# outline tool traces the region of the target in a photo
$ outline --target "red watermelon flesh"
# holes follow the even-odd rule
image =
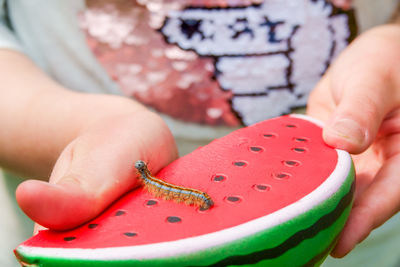
[[[56,248],[104,248],[143,245],[178,240],[208,234],[236,226],[275,212],[293,203],[297,202],[320,186],[337,167],[338,157],[337,151],[325,145],[322,139],[321,128],[310,121],[293,116],[287,116],[270,120],[236,131],[229,135],[216,140],[192,153],[177,160],[163,169],[155,176],[171,183],[201,190],[209,194],[215,204],[212,208],[205,210],[179,203],[155,198],[142,188],[136,189],[121,198],[96,219],[76,229],[67,232],[43,231],[22,244],[24,246]]]

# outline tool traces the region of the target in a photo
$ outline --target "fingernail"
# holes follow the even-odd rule
[[[349,119],[340,119],[335,121],[334,122],[334,123],[329,126],[327,130],[329,134],[346,140],[354,144],[362,146],[365,142],[366,138],[366,130],[363,129],[356,121]]]

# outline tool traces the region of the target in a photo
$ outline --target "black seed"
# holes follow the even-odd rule
[[[275,175],[276,177],[282,179],[282,178],[286,178],[288,175],[284,173],[279,173]]]
[[[213,179],[213,181],[222,181],[226,179],[224,176],[220,175],[216,176],[214,176]]]
[[[244,166],[247,164],[245,162],[237,161],[238,162],[234,162],[235,167],[236,166],[241,166],[239,167]]]
[[[123,234],[126,236],[131,237],[137,236],[137,233],[131,232],[127,232]]]
[[[153,200],[148,200],[146,204],[148,206],[156,205],[157,203],[157,201]]]
[[[72,236],[71,236],[69,237],[64,237],[64,241],[71,241],[77,238]]]
[[[180,218],[176,216],[169,216],[168,218],[167,216],[167,221],[171,223],[176,223],[181,222],[181,218]]]
[[[294,140],[301,142],[305,142],[308,140],[304,138],[297,138]]]
[[[286,127],[291,128],[296,128],[296,125],[291,124],[287,124]]]
[[[267,138],[275,137],[275,135],[273,134],[264,134],[263,136]]]
[[[257,187],[256,185],[257,189],[262,190],[266,190],[268,187],[264,185],[257,185]]]
[[[305,152],[305,149],[301,148],[295,148],[293,149],[297,152]]]
[[[250,147],[250,151],[251,150],[255,152],[258,152],[262,150],[262,148],[258,147]]]
[[[97,224],[90,224],[89,223],[88,228],[92,229],[97,227],[99,225]]]
[[[297,165],[297,162],[293,161],[285,161],[286,164],[292,166]]]
[[[116,212],[115,215],[116,216],[120,216],[125,214],[125,211],[120,210]]]
[[[231,196],[226,199],[231,202],[236,202],[240,201],[240,198],[239,197]]]

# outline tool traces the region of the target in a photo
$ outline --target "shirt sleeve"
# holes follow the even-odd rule
[[[14,31],[12,29],[11,24],[9,20],[7,6],[7,0],[0,0],[0,49],[9,49],[16,50],[22,52],[23,50],[16,36]]]

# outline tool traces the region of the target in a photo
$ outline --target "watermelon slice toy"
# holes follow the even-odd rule
[[[351,208],[354,189],[354,170],[350,155],[343,151],[326,146],[322,139],[322,131],[318,123],[305,116],[291,115],[268,120],[236,131],[173,162],[155,175],[170,183],[200,190],[207,193],[215,203],[207,210],[196,207],[156,198],[142,188],[131,191],[90,222],[70,231],[62,232],[43,230],[17,247],[15,253],[22,266],[221,266],[240,265],[277,266],[317,266],[322,263],[335,243],[345,223]]]

